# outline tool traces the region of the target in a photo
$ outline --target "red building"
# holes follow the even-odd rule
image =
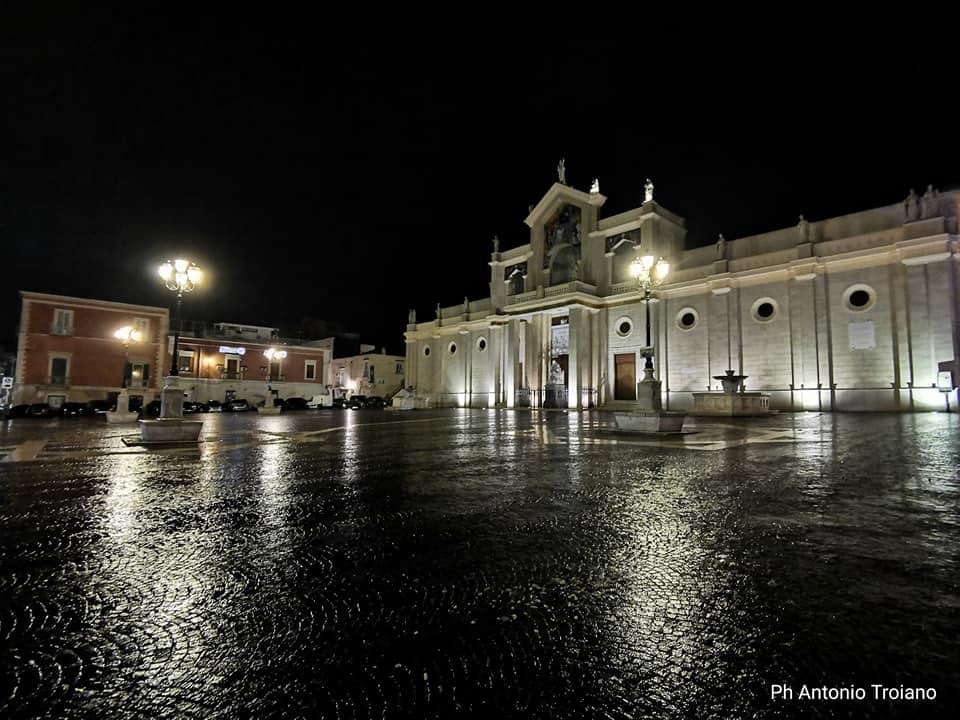
[[[21,291],[22,304],[13,399],[14,403],[48,403],[55,407],[67,402],[83,402],[108,399],[126,384],[131,388],[131,397],[142,396],[144,403],[152,400],[159,391],[167,360],[166,339],[169,328],[169,312],[163,308]],[[125,346],[114,334],[123,326],[136,328],[140,339]]]

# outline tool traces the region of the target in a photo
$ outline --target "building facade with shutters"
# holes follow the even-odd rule
[[[605,218],[600,214],[606,199],[596,186],[586,193],[558,181],[528,214],[529,243],[502,251],[495,242],[490,261],[490,297],[437,309],[435,319],[418,322],[412,310],[406,333],[406,386],[413,388],[418,407],[631,407],[646,354],[652,354],[665,408],[683,410],[693,406],[693,393],[719,390],[717,377],[729,369],[746,376],[745,389],[770,393],[772,407],[779,410],[866,411],[938,410],[956,404],[955,378],[960,332],[958,293],[958,192],[928,192],[905,201],[815,222],[801,218],[796,226],[697,247],[688,240],[684,219],[656,203],[649,181],[642,206]],[[664,258],[671,270],[648,305],[630,272],[630,262],[640,254]],[[647,343],[646,320],[649,309],[651,336]]]
[[[131,397],[139,396],[146,401],[152,400],[161,387],[166,357],[166,341],[169,324],[168,310],[163,308],[21,291],[21,310],[13,400],[15,404],[47,403],[56,408],[65,403],[108,399],[125,385],[130,388]],[[136,328],[140,339],[125,346],[114,334],[123,326]]]

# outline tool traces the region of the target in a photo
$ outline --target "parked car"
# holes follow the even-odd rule
[[[12,406],[9,411],[9,417],[14,418],[20,418],[27,417],[30,408],[30,404],[21,404]]]
[[[334,407],[334,400],[332,394],[326,393],[322,394],[313,395],[311,399],[307,403],[307,407],[311,409],[318,409],[328,407]]]
[[[102,414],[108,412],[111,408],[111,403],[106,400],[92,400],[87,403],[88,414]]]
[[[212,400],[206,403],[206,412],[221,412],[223,408],[220,402],[215,400]]]
[[[202,412],[206,412],[206,406],[202,403],[191,401],[183,401],[183,414],[193,414]]]
[[[378,409],[382,409],[386,408],[388,404],[386,400],[382,397],[378,396],[371,396],[367,398],[365,406],[368,408]]]
[[[331,407],[335,409],[344,409],[348,407],[348,402],[343,397],[340,397],[333,399]]]
[[[363,395],[353,395],[350,399],[348,405],[349,409],[362,409],[366,407],[366,402],[367,398]]]
[[[160,415],[161,407],[161,400],[153,400],[142,407],[139,411],[142,417],[157,417]]]
[[[289,411],[304,410],[308,409],[308,404],[305,398],[298,397],[285,398],[283,402],[283,407],[284,411]]]
[[[76,417],[89,415],[93,413],[89,409],[87,404],[75,402],[66,402],[62,407],[62,415],[65,417]]]
[[[248,403],[247,399],[235,399],[223,406],[224,411],[237,412],[255,411],[255,407]]]
[[[30,405],[27,412],[27,417],[48,417],[53,413],[49,405],[45,403],[36,403]]]

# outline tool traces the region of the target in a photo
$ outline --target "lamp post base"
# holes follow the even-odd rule
[[[105,416],[108,423],[131,423],[136,422],[139,416],[137,412],[132,412],[128,410],[129,404],[129,391],[125,388],[120,391],[117,397],[117,402],[116,409],[108,411]]]

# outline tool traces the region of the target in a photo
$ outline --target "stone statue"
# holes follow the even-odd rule
[[[578,281],[582,281],[582,259],[578,259],[575,264],[574,273],[574,279]]]
[[[562,367],[557,360],[552,360],[551,362],[549,375],[551,384],[564,384],[564,373]]]
[[[939,199],[937,191],[933,187],[931,183],[927,188],[927,190],[920,200],[922,217],[927,218],[935,217],[938,213]]]
[[[600,194],[599,178],[595,178],[592,183],[590,189],[591,194]]]
[[[558,183],[566,185],[567,184],[566,177],[565,158],[561,158],[557,166]]]
[[[465,296],[464,299],[463,307],[463,311],[465,314],[469,312],[469,301],[467,296]]]
[[[497,235],[493,235],[493,250],[494,254],[500,253],[499,252],[499,243],[500,243],[499,239]]]
[[[799,239],[799,243],[806,243],[810,241],[810,236],[809,223],[801,213],[797,227]]]
[[[651,180],[647,178],[644,188],[645,193],[644,198],[644,203],[649,202],[653,200],[654,186]]]
[[[408,313],[408,324],[416,324],[416,309],[410,309]]]
[[[440,303],[436,303],[436,319],[439,321],[441,318],[441,307]]]
[[[905,221],[910,222],[919,219],[920,214],[919,209],[919,198],[911,187],[908,197],[904,200],[905,216]]]
[[[722,232],[718,237],[716,244],[716,260],[726,260],[726,240]]]

